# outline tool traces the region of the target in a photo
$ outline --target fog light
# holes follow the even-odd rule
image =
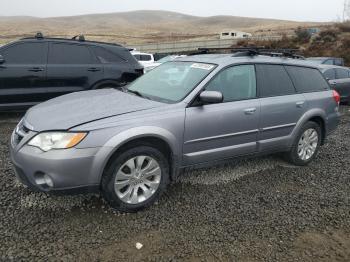
[[[44,176],[44,180],[46,184],[50,187],[53,187],[53,181],[49,176],[45,174]]]
[[[35,183],[43,188],[48,187],[52,188],[54,186],[53,181],[50,176],[41,172],[37,172],[35,175]]]

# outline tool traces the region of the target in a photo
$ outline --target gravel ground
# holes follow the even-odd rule
[[[119,214],[110,210],[98,195],[70,196],[52,196],[40,193],[32,193],[16,181],[9,158],[7,145],[12,131],[20,116],[15,114],[0,115],[0,260],[105,261],[137,261],[141,260],[154,261],[215,261],[350,261],[350,163],[349,159],[350,137],[350,107],[344,107],[341,125],[337,132],[329,138],[329,143],[322,148],[318,157],[308,168],[297,168],[287,164],[277,156],[237,161],[218,167],[187,172],[171,185],[167,192],[156,205],[145,211],[135,214]],[[136,243],[143,243],[142,249],[136,249]]]

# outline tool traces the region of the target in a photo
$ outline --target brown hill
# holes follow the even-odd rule
[[[219,33],[223,28],[231,28],[253,32],[263,29],[269,28],[269,30],[282,30],[299,26],[312,25],[317,23],[307,23],[279,20],[229,16],[223,16],[201,17],[166,11],[134,11],[127,12],[104,14],[96,14],[76,16],[48,18],[24,17],[0,17],[0,37],[3,42],[23,36],[32,35],[38,31],[42,31],[45,35],[69,37],[78,34],[85,34],[92,39],[114,41],[125,43],[155,42],[165,40],[194,38],[199,37],[212,37]]]

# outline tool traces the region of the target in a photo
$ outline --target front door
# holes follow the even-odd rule
[[[194,105],[186,109],[185,130],[183,152],[184,164],[189,165],[202,163],[214,160],[229,158],[236,156],[255,153],[257,148],[257,138],[260,108],[260,102],[257,98],[256,93],[256,82],[254,65],[243,65],[230,67],[218,73],[205,89],[209,91],[218,91],[222,93],[224,98],[223,103],[202,105]]]
[[[46,90],[45,82],[46,78],[47,44],[46,42],[39,42],[37,41],[33,42],[29,41],[27,42],[17,43],[4,48],[0,50],[0,53],[3,57],[5,61],[0,66],[0,105],[4,106],[8,105],[29,106],[42,101],[45,100]]]

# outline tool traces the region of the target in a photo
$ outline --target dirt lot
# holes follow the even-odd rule
[[[0,260],[7,260],[117,261],[128,260],[167,261],[171,260],[202,261],[232,260],[239,261],[350,261],[350,163],[349,159],[350,139],[350,107],[342,107],[342,122],[337,132],[329,138],[329,143],[323,147],[315,162],[305,168],[297,168],[287,164],[277,156],[233,162],[224,166],[203,170],[188,172],[176,181],[158,203],[150,209],[137,214],[118,214],[109,209],[99,196],[94,195],[80,196],[51,196],[40,193],[32,193],[16,181],[10,164],[7,145],[12,131],[20,115],[0,115]],[[137,242],[143,243],[143,248],[138,250],[134,247]]]

